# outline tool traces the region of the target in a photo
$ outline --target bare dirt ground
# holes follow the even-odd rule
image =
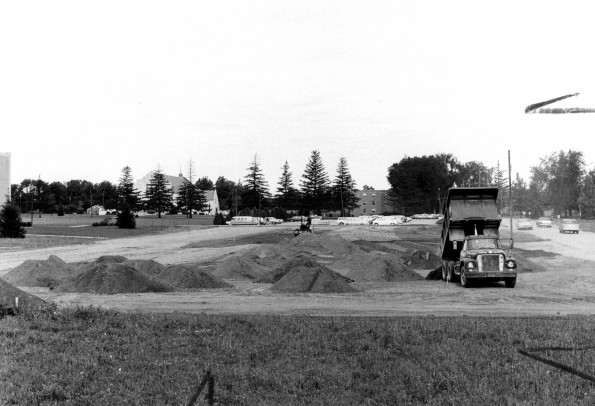
[[[543,271],[519,273],[516,289],[508,289],[502,284],[485,284],[468,289],[440,281],[374,282],[355,282],[361,292],[345,294],[284,294],[272,292],[269,285],[242,281],[231,281],[235,288],[171,293],[99,295],[71,293],[55,293],[43,288],[22,288],[59,305],[91,305],[124,311],[287,314],[373,316],[412,315],[559,315],[576,314],[595,314],[595,234],[587,232],[576,234],[559,234],[556,228],[527,231],[514,230],[515,246],[511,253],[523,259],[525,268]],[[104,255],[122,255],[130,259],[152,259],[165,264],[213,262],[250,248],[261,242],[291,237],[294,225],[286,224],[277,226],[249,227],[221,227],[180,231],[173,233],[98,241],[93,244],[64,246],[24,251],[0,252],[0,276],[29,259],[46,259],[53,254],[67,262],[90,261]],[[350,241],[391,241],[411,238],[410,227],[425,227],[420,221],[417,225],[390,227],[360,226],[318,226],[314,231],[340,235]],[[434,241],[424,241],[426,245],[436,247],[439,239],[437,234]],[[510,232],[507,221],[503,221],[502,233]],[[425,276],[431,269],[420,269],[419,273]]]

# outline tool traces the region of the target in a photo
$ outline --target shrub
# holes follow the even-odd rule
[[[136,229],[136,223],[135,216],[127,205],[117,214],[117,225],[119,228],[130,229]]]
[[[19,208],[7,202],[0,211],[0,238],[25,238],[25,231],[23,226],[21,223],[20,213]]]
[[[64,208],[62,204],[60,204],[57,211],[57,215],[60,216],[64,216],[65,214]]]

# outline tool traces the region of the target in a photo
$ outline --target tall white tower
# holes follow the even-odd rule
[[[8,201],[10,200],[11,192],[11,172],[10,174],[11,166],[11,157],[10,153],[0,153],[0,205],[4,205]]]

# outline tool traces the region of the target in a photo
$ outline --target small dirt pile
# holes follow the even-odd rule
[[[126,257],[118,255],[103,255],[105,256],[101,256],[93,262],[101,264],[106,263],[122,263],[128,261]]]
[[[162,270],[156,277],[157,280],[172,286],[178,289],[211,289],[232,287],[232,285],[200,269],[198,269],[196,265],[170,265]]]
[[[285,263],[269,272],[268,274],[257,280],[254,282],[263,283],[270,283],[274,284],[294,269],[303,268],[319,268],[323,266],[316,261],[313,255],[305,253],[295,255],[295,257],[285,262]],[[339,276],[349,283],[353,282],[353,280],[344,276],[339,274]]]
[[[346,293],[357,292],[358,290],[348,284],[349,279],[340,274],[325,267],[310,259],[298,259],[296,262],[288,263],[285,268],[290,270],[276,282],[270,289],[277,292],[294,293]]]
[[[131,266],[149,276],[155,276],[162,272],[166,267],[162,264],[156,261],[152,260],[127,260],[121,263]]]
[[[425,250],[416,250],[411,255],[406,258],[405,262],[409,267],[413,269],[424,270],[434,269],[439,266],[441,266],[441,258],[437,255],[429,251]]]
[[[3,279],[16,286],[24,286],[55,287],[67,279],[75,275],[79,272],[77,267],[68,264],[57,256],[52,255],[45,260],[27,260],[6,274]]]
[[[35,296],[25,292],[17,288],[11,284],[1,279],[0,280],[0,312],[0,316],[8,314],[14,314],[20,312],[27,312],[41,310],[46,310],[51,308],[51,305],[43,300]],[[17,302],[16,298],[18,298],[18,308],[17,306]]]
[[[423,279],[424,278],[401,262],[398,256],[390,254],[382,254],[377,252],[352,257],[339,261],[330,267],[356,281],[385,281],[389,282],[398,281],[410,281]]]
[[[215,269],[210,273],[214,276],[221,279],[240,279],[257,280],[270,272],[270,268],[262,265],[258,263],[254,260],[245,256],[244,254],[240,254],[228,258],[223,261],[216,264]]]
[[[94,263],[86,266],[85,272],[74,277],[57,288],[58,291],[65,292],[90,293],[101,294],[133,293],[162,292],[174,291],[173,287],[165,284],[152,278],[131,266],[124,263]]]

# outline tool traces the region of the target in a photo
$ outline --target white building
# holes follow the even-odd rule
[[[0,153],[0,206],[5,204],[8,201],[10,201],[11,191],[11,153]]]

